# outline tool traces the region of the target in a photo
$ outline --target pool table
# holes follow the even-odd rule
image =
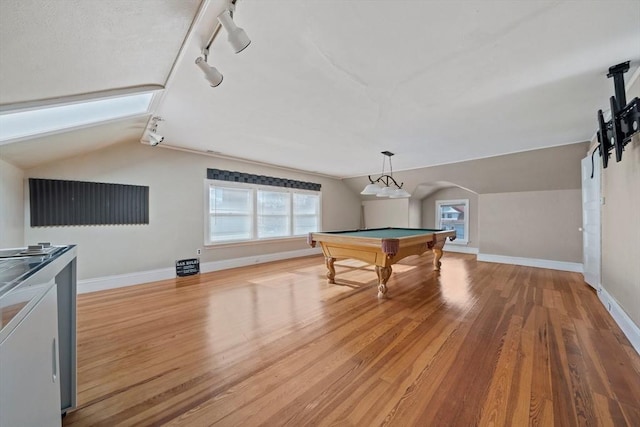
[[[335,283],[335,274],[334,261],[338,258],[354,258],[374,265],[378,278],[378,298],[385,298],[387,290],[387,283],[392,271],[392,265],[404,258],[411,255],[419,255],[430,249],[434,255],[433,265],[435,271],[439,271],[441,266],[440,259],[443,254],[442,249],[447,238],[454,240],[456,236],[455,230],[420,229],[404,228],[380,228],[375,229],[323,232],[314,232],[308,234],[308,244],[313,247],[320,243],[328,270],[327,277],[329,283]]]

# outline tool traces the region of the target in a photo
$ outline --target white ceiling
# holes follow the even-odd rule
[[[347,177],[380,172],[383,150],[395,151],[394,170],[402,170],[590,140],[596,128],[596,110],[607,107],[614,83],[605,77],[609,66],[631,59],[633,68],[625,76],[628,81],[640,63],[640,1],[437,1],[239,0],[234,19],[252,38],[252,44],[238,55],[232,52],[223,30],[214,42],[208,61],[226,76],[218,88],[210,88],[194,62],[211,33],[226,0],[205,1],[198,13],[199,1],[87,0],[0,0],[0,103],[4,104],[140,85],[167,84],[155,112],[164,118],[157,131],[166,137],[164,145],[237,157],[340,177]],[[66,145],[87,150],[103,147],[105,138],[115,142],[134,136],[139,141],[145,129],[138,120],[125,125],[95,128],[94,138],[88,130],[70,132],[66,138],[48,138],[32,144],[22,142],[0,146],[0,156],[24,168],[47,160],[46,151],[59,153]],[[38,149],[38,160],[29,154]]]

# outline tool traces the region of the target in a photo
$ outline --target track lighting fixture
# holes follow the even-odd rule
[[[223,13],[218,16],[219,21],[228,33],[228,41],[231,45],[235,52],[235,53],[239,53],[247,47],[248,47],[251,42],[245,31],[241,28],[237,27],[231,16],[231,11],[226,9]]]
[[[151,146],[156,146],[164,141],[164,136],[158,134],[154,132],[149,132],[149,142]]]
[[[153,116],[150,121],[151,122],[148,128],[147,136],[148,140],[148,144],[155,147],[160,144],[164,141],[165,137],[157,133],[158,127],[158,122],[164,120],[158,116]]]
[[[236,53],[243,51],[251,42],[245,31],[241,28],[237,26],[233,20],[233,14],[235,10],[235,6],[236,0],[230,0],[227,7],[218,17],[218,22],[207,44],[202,50],[202,56],[195,60],[196,65],[204,72],[205,77],[212,87],[216,87],[222,82],[223,78],[222,74],[214,67],[207,64],[211,46],[223,26],[228,33],[228,41]]]
[[[214,67],[208,65],[203,57],[198,57],[195,62],[198,67],[202,70],[205,75],[205,79],[209,82],[211,87],[217,87],[223,80],[223,75]]]

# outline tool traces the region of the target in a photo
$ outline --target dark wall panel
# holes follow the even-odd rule
[[[149,187],[131,185],[29,178],[31,226],[98,225],[133,224],[149,224]]]

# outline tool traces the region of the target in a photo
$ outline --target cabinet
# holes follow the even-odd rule
[[[44,427],[61,425],[60,383],[58,353],[58,307],[57,287],[54,280],[46,284],[31,287],[30,292],[39,291],[40,298],[26,314],[20,322],[0,344],[0,427],[24,426]]]

